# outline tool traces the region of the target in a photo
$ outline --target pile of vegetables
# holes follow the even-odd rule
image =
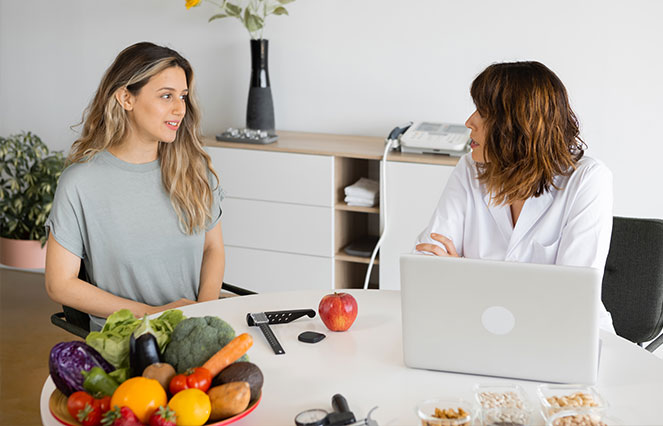
[[[52,348],[49,363],[50,374],[58,390],[68,397],[67,408],[70,414],[84,426],[135,426],[147,424],[154,426],[170,426],[181,425],[196,426],[230,417],[242,412],[259,397],[263,380],[262,371],[248,360],[246,353],[252,345],[251,335],[244,333],[238,336],[230,325],[218,317],[185,318],[180,310],[171,310],[154,319],[136,319],[129,310],[122,310],[110,315],[101,332],[90,332],[85,343],[78,341],[59,343]]]

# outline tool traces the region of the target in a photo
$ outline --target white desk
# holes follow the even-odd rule
[[[350,331],[339,333],[329,332],[318,317],[311,319],[305,317],[288,324],[271,326],[286,351],[285,355],[275,356],[258,329],[246,325],[245,316],[249,312],[312,308],[316,310],[324,291],[307,291],[238,297],[188,306],[182,309],[187,316],[216,315],[230,323],[238,333],[248,332],[254,337],[254,344],[249,353],[251,360],[261,368],[265,377],[262,401],[255,411],[236,425],[294,425],[294,416],[301,411],[312,408],[323,408],[331,412],[331,397],[336,393],[344,394],[357,418],[364,417],[373,406],[379,406],[373,416],[381,426],[419,424],[413,408],[418,400],[448,395],[472,400],[473,384],[519,383],[529,395],[530,403],[535,404],[537,382],[520,381],[410,369],[403,365],[401,343],[400,292],[350,290],[358,302],[360,314]],[[663,421],[660,411],[663,404],[663,361],[646,351],[619,337],[604,333],[599,378],[597,388],[610,404],[610,415],[621,419],[625,425],[662,425]],[[50,426],[59,424],[48,412],[48,398],[55,387],[49,377],[42,390],[40,405],[43,424]],[[325,333],[327,338],[314,345],[298,342],[297,335],[306,329]],[[543,424],[538,409],[532,424]]]

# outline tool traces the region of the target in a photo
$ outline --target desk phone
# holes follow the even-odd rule
[[[428,122],[418,122],[410,126],[400,137],[401,152],[426,153],[434,153],[461,156],[469,151],[470,137],[470,130],[463,125],[457,124],[434,123]]]

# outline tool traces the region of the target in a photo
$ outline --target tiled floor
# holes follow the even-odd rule
[[[44,275],[39,273],[13,271],[0,268],[0,425],[22,426],[40,425],[39,400],[42,386],[48,375],[48,357],[52,346],[61,341],[74,340],[74,336],[50,324],[50,315],[62,308],[49,299],[44,288]]]

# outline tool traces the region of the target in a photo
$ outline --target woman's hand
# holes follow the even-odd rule
[[[446,257],[461,257],[457,252],[455,247],[452,241],[448,238],[440,234],[432,233],[431,238],[439,242],[443,245],[445,249],[442,248],[435,244],[427,243],[423,243],[416,245],[416,250],[424,252],[428,252],[434,255]]]
[[[197,302],[186,298],[182,298],[173,302],[164,305],[158,306],[153,306],[148,310],[147,314],[152,314],[162,312],[167,310],[174,309],[185,306],[197,303]]]

